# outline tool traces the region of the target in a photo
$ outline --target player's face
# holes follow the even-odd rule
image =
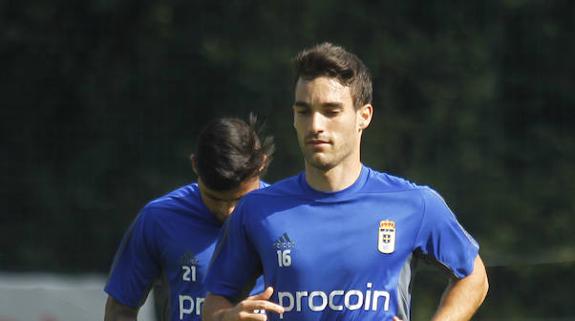
[[[238,200],[243,196],[253,190],[259,188],[260,182],[259,178],[255,177],[242,182],[237,188],[225,191],[219,191],[211,189],[205,186],[202,181],[198,179],[202,200],[211,213],[215,215],[217,219],[223,222],[228,218],[234,209]]]
[[[350,87],[342,85],[336,78],[319,77],[311,80],[298,79],[295,90],[295,102],[293,107],[294,115],[294,126],[296,130],[299,144],[307,164],[320,170],[326,171],[354,157],[359,158],[359,148],[362,130],[367,126],[371,117],[371,105],[367,105],[356,110],[354,107]],[[369,108],[369,113],[366,118],[365,108]]]

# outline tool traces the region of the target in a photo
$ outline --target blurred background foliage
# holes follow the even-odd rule
[[[304,168],[291,124],[293,77],[290,60],[300,49],[325,40],[342,45],[362,58],[373,72],[375,117],[365,135],[362,150],[364,164],[437,189],[481,245],[491,278],[491,292],[475,320],[575,320],[571,286],[575,280],[575,215],[575,148],[573,116],[575,101],[575,2],[566,0],[409,1],[344,1],[340,0],[290,1],[73,0],[0,1],[0,64],[2,169],[0,229],[0,271],[46,271],[62,273],[107,272],[121,236],[138,211],[148,200],[195,179],[188,160],[199,130],[208,119],[219,116],[245,116],[252,110],[267,122],[267,133],[275,136],[277,152],[266,179],[273,182]],[[414,320],[426,320],[435,308],[446,278],[425,267],[415,281]]]

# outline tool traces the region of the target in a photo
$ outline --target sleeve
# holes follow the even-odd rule
[[[474,262],[479,250],[479,244],[465,230],[459,223],[456,217],[441,197],[441,196],[431,189],[427,188],[422,191],[423,203],[423,215],[421,224],[416,241],[416,251],[422,254],[427,259],[438,264],[444,268],[456,278],[463,278],[473,272]]]
[[[159,275],[161,270],[159,261],[157,241],[155,224],[151,219],[150,209],[144,208],[136,218],[125,234],[121,243],[116,253],[105,289],[105,292],[122,304],[135,308],[140,307],[145,301],[154,281]]]
[[[265,289],[265,284],[263,276],[259,276],[256,281],[254,286],[251,290],[249,295],[251,296],[256,295],[262,293]]]
[[[247,227],[244,221],[247,215],[243,200],[242,200],[224,226],[220,235],[205,281],[207,291],[213,294],[223,296],[232,302],[236,302],[246,296],[250,290],[257,291],[258,284],[253,288],[257,278],[261,273],[261,265],[259,256],[252,243],[249,238]],[[260,279],[260,286],[263,292],[263,283]]]

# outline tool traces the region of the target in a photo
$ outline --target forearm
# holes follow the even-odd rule
[[[475,258],[474,271],[468,276],[462,279],[454,281],[447,288],[443,295],[439,306],[431,321],[463,321],[470,320],[483,301],[487,293],[488,287],[488,281],[484,266],[479,256]]]
[[[104,321],[136,321],[137,319],[138,309],[133,308],[122,304],[115,300],[109,296],[106,303]]]
[[[228,300],[225,297],[211,294],[208,294],[204,302],[203,306],[202,317],[202,321],[225,321],[224,313],[235,306]]]

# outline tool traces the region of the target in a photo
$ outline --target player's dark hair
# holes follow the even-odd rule
[[[204,127],[198,136],[195,153],[197,174],[208,188],[221,191],[226,191],[237,187],[245,180],[264,174],[271,160],[274,149],[273,137],[260,138],[261,128],[255,115],[251,114],[248,122],[237,118],[218,118],[211,121]]]
[[[372,83],[370,74],[368,69],[360,59],[354,54],[347,51],[342,47],[328,42],[325,42],[303,50],[295,57],[294,62],[296,73],[296,83],[299,78],[310,80],[323,76],[337,79],[342,85],[350,87],[354,105],[357,108],[372,102]]]

